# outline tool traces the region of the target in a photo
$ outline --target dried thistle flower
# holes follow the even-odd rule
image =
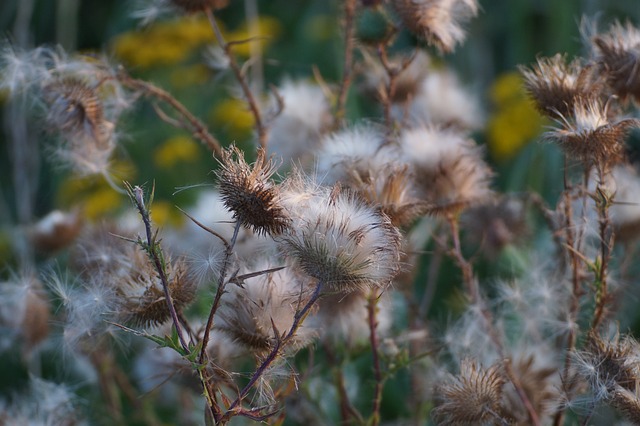
[[[219,321],[216,328],[231,338],[234,343],[259,356],[265,355],[271,350],[282,335],[288,332],[293,324],[296,311],[304,306],[310,294],[309,288],[301,277],[288,268],[280,270],[245,279],[241,284],[231,284],[227,287],[228,293],[224,298],[219,313]],[[289,352],[297,350],[309,344],[314,336],[313,330],[303,324],[296,332],[295,337],[289,341],[287,348]],[[271,269],[268,264],[262,263],[263,267],[256,268],[258,271]]]
[[[460,365],[460,373],[456,376],[452,376],[445,382],[438,385],[435,391],[439,398],[438,402],[432,413],[437,423],[443,425],[476,425],[491,422],[497,424],[509,424],[503,415],[501,403],[505,381],[499,365],[493,365],[487,369],[483,368],[474,361],[469,359],[463,359]]]
[[[570,116],[561,116],[562,128],[545,133],[545,139],[556,141],[571,156],[589,166],[594,165],[600,168],[605,168],[621,161],[624,153],[624,140],[631,129],[640,126],[640,120],[634,119],[624,119],[614,122],[608,118],[607,105],[596,99],[576,99],[573,112]]]
[[[392,3],[399,15],[403,23],[413,34],[426,40],[429,44],[434,45],[442,52],[447,53],[452,51],[457,43],[463,42],[465,36],[465,32],[460,23],[476,16],[479,8],[477,0],[393,0]]]
[[[234,217],[241,225],[251,229],[260,234],[280,235],[289,225],[290,220],[280,201],[280,189],[271,179],[277,168],[272,160],[267,158],[264,150],[259,148],[256,162],[251,165],[247,164],[244,158],[244,154],[233,145],[222,153],[221,168],[216,172],[220,194],[225,206],[232,212]]]
[[[145,327],[158,325],[164,323],[170,319],[170,313],[162,286],[156,270],[146,254],[136,245],[129,253],[130,265],[125,265],[129,268],[118,279],[113,282],[118,303],[116,315],[120,320],[125,321],[136,326]],[[186,266],[180,261],[173,263],[169,259],[165,259],[166,273],[169,292],[176,310],[180,311],[189,305],[195,298],[195,283],[188,274]]]
[[[66,213],[55,209],[28,229],[28,235],[31,242],[38,251],[46,253],[52,253],[67,246],[73,242],[79,234],[82,228],[83,221],[81,215],[77,212]]]
[[[604,69],[610,86],[617,95],[624,100],[630,97],[640,103],[640,30],[627,21],[624,25],[617,21],[610,28],[608,33],[596,35],[592,40],[599,55],[595,58]]]
[[[105,120],[102,105],[95,88],[80,79],[68,77],[69,78],[57,79],[46,84],[43,88],[43,97],[48,106],[47,121],[52,127],[74,139],[93,139],[98,148],[103,150],[110,148],[111,133],[113,129],[113,124]]]
[[[150,23],[162,16],[169,15],[177,13],[192,14],[209,10],[216,10],[225,8],[229,4],[229,0],[140,0],[138,9],[134,11],[133,16],[141,20],[143,25]]]
[[[474,142],[455,130],[449,129],[440,129],[433,126],[427,126],[419,128],[406,130],[400,135],[400,143],[404,160],[411,165],[415,181],[432,214],[441,214],[449,212],[457,212],[464,208],[487,199],[493,194],[488,185],[493,174],[490,168],[481,158],[481,150]]]
[[[595,73],[593,66],[583,66],[580,60],[576,59],[568,63],[565,55],[557,54],[550,58],[539,58],[536,64],[529,69],[524,67],[519,67],[524,79],[524,86],[534,101],[539,111],[546,116],[556,119],[571,116],[574,112],[574,108],[577,102],[598,99],[603,96],[603,83]]]
[[[77,252],[72,252],[75,268],[81,272],[82,288],[76,291],[85,294],[91,293],[100,294],[97,299],[104,301],[93,308],[93,316],[105,316],[116,322],[128,323],[135,326],[146,327],[160,325],[170,319],[170,313],[158,273],[147,254],[142,248],[113,235],[121,235],[124,231],[102,227],[90,230],[81,238]],[[176,310],[181,310],[190,304],[195,298],[196,283],[182,260],[172,261],[169,256],[165,256],[164,261],[169,291]],[[72,296],[67,310],[77,309]],[[84,312],[84,306],[77,306],[78,312]]]
[[[558,397],[556,388],[557,384],[553,382],[557,377],[557,366],[549,363],[544,363],[539,361],[535,353],[539,353],[537,346],[535,352],[521,355],[514,361],[512,366],[513,372],[522,390],[523,390],[536,413],[541,416],[550,411],[552,404]],[[526,424],[529,420],[529,415],[522,403],[514,387],[510,386],[505,388],[505,406],[504,411],[517,420],[517,424]],[[546,350],[552,350],[547,347]]]
[[[0,61],[7,72],[0,73],[0,87],[7,87],[14,96],[18,94],[26,95],[33,102],[30,108],[44,116],[48,131],[61,135],[62,142],[52,149],[63,165],[69,165],[81,174],[106,174],[110,157],[116,145],[115,123],[121,112],[129,106],[130,102],[116,76],[116,72],[105,60],[86,57],[70,57],[61,49],[40,48],[24,52],[6,48],[1,53]]]
[[[344,130],[325,137],[317,154],[317,174],[321,176],[326,184],[334,184],[338,182],[343,186],[355,192],[364,199],[387,214],[395,225],[408,224],[423,213],[425,209],[425,203],[416,198],[415,189],[408,166],[399,161],[400,153],[396,146],[384,143],[384,136],[372,126]]]
[[[630,336],[626,336],[621,339],[618,334],[611,340],[606,340],[595,333],[591,333],[583,350],[575,354],[579,375],[587,381],[592,391],[595,401],[603,401],[619,410],[629,419],[635,423],[640,420],[640,399],[638,395],[638,383],[640,383],[640,344]]]
[[[330,292],[350,292],[370,287],[379,288],[388,285],[399,269],[400,249],[400,233],[392,224],[388,217],[372,207],[351,192],[343,191],[337,186],[330,192],[325,188],[314,188],[310,190],[300,178],[291,178],[283,200],[294,217],[292,227],[283,234],[280,242],[285,254],[294,258],[298,267],[308,275],[321,281]]]
[[[0,351],[10,348],[17,342],[26,354],[36,347],[49,335],[50,307],[48,300],[43,290],[41,282],[34,276],[30,274],[25,274],[20,276],[13,276],[8,280],[0,283],[0,327],[3,331],[0,341]]]

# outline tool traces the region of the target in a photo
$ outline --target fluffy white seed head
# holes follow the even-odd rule
[[[271,124],[267,145],[269,153],[281,157],[284,165],[288,165],[292,162],[308,162],[311,154],[317,146],[322,135],[330,122],[329,105],[327,98],[320,87],[304,81],[286,80],[278,89],[278,94],[282,103],[282,109],[280,113]],[[271,108],[276,111],[279,107],[278,101],[273,98]]]
[[[296,260],[297,266],[308,275],[321,281],[332,291],[341,292],[349,292],[370,287],[386,287],[399,269],[400,249],[400,233],[391,223],[388,217],[371,207],[353,194],[341,191],[337,186],[332,191],[321,187],[309,189],[300,179],[294,179],[283,192],[283,202],[292,213],[293,223],[290,229],[282,237],[280,241],[284,253]]]

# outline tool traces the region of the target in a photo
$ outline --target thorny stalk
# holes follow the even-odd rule
[[[232,51],[233,42],[227,42],[224,37],[211,8],[207,8],[205,12],[211,26],[213,30],[218,44],[224,53],[229,62],[229,66],[242,90],[254,119],[258,138],[258,142],[261,147],[266,148],[268,133],[268,127],[263,119],[261,111],[257,101],[247,81],[243,71],[239,65]]]
[[[172,95],[168,92],[146,81],[133,78],[121,69],[118,74],[118,80],[123,84],[131,89],[139,91],[145,95],[156,98],[169,105],[187,122],[185,123],[171,118],[165,114],[158,108],[155,109],[161,119],[171,125],[187,130],[204,143],[214,154],[217,158],[221,158],[222,148],[219,142],[209,131],[206,125],[196,117],[181,103]]]
[[[564,216],[565,222],[563,228],[565,235],[566,252],[570,259],[572,292],[569,309],[569,320],[573,324],[577,319],[579,312],[579,302],[582,295],[581,280],[581,264],[578,253],[575,248],[576,244],[574,232],[573,219],[573,212],[570,192],[566,189],[563,196]],[[572,326],[569,330],[565,355],[563,370],[561,374],[561,383],[567,383],[571,368],[572,356],[572,352],[576,344],[577,330]],[[564,417],[564,408],[559,408],[555,414],[553,422],[554,426],[558,426],[562,424]]]
[[[353,65],[353,53],[355,42],[355,15],[357,7],[357,0],[344,0],[344,59],[343,64],[342,77],[337,98],[335,112],[335,126],[339,126],[343,121],[345,117],[345,110],[347,98],[352,79]]]
[[[181,325],[169,289],[169,285],[166,273],[163,253],[157,238],[157,231],[153,233],[149,210],[145,203],[143,189],[139,186],[132,187],[130,184],[125,182],[125,186],[136,206],[145,226],[146,243],[140,243],[146,251],[154,266],[161,282],[166,302],[180,343],[182,348],[185,352],[189,352],[189,347],[184,338]]]
[[[373,406],[369,424],[376,426],[380,423],[380,411],[382,398],[383,384],[383,380],[379,354],[379,346],[378,337],[376,332],[378,324],[377,321],[377,304],[379,297],[376,290],[371,292],[368,298],[367,310],[368,312],[368,322],[370,334],[370,341],[373,360],[373,365],[375,385],[374,390]]]
[[[524,390],[520,382],[515,375],[511,367],[510,359],[505,352],[503,344],[498,334],[493,325],[493,319],[491,313],[482,300],[479,289],[478,281],[474,274],[472,264],[464,256],[461,249],[458,218],[453,212],[446,215],[451,230],[453,245],[450,253],[463,275],[463,280],[471,303],[479,307],[482,316],[484,320],[485,329],[495,346],[500,356],[503,360],[504,369],[507,377],[513,385],[520,400],[527,411],[531,424],[536,426],[540,424],[539,417]]]
[[[591,326],[591,330],[597,330],[605,314],[608,297],[608,268],[614,241],[614,236],[610,226],[611,222],[609,214],[609,207],[611,202],[610,195],[598,184],[596,188],[596,192],[595,197],[598,216],[600,247],[600,256],[598,270],[596,271],[595,290],[595,300],[596,304],[595,308],[594,317]],[[602,180],[602,173],[600,173],[600,180]]]
[[[414,58],[413,56],[403,60],[399,66],[395,66],[389,61],[387,48],[388,42],[386,39],[383,43],[378,44],[377,49],[377,53],[381,63],[387,75],[388,80],[384,87],[384,91],[380,91],[381,102],[383,107],[383,114],[385,125],[387,129],[387,139],[391,141],[391,136],[394,130],[395,123],[391,113],[392,101],[395,96],[398,76],[410,65]]]

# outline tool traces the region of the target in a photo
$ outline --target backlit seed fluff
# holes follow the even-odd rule
[[[638,395],[638,383],[640,383],[640,346],[637,341],[628,336],[621,339],[617,335],[611,340],[605,339],[593,333],[589,337],[583,350],[575,354],[575,359],[579,375],[589,383],[595,400],[605,402],[622,412],[627,418],[637,424],[640,419],[640,399]]]
[[[608,119],[607,106],[596,100],[579,100],[575,103],[572,115],[562,117],[560,122],[562,127],[546,133],[544,138],[557,142],[570,156],[589,165],[595,165],[602,168],[620,162],[624,153],[624,140],[631,129],[640,126],[640,119],[623,119],[613,123]]]
[[[388,285],[399,270],[400,252],[400,233],[387,216],[375,209],[352,193],[340,191],[337,186],[331,192],[319,189],[315,195],[302,195],[294,189],[288,198],[292,201],[289,207],[295,214],[292,227],[282,235],[281,242],[284,253],[292,257],[303,272],[321,282],[329,292],[347,293],[368,288],[382,288]]]
[[[440,214],[459,211],[467,206],[478,203],[489,198],[492,194],[490,187],[490,182],[493,172],[481,157],[482,151],[474,142],[461,133],[452,129],[442,129],[432,126],[425,126],[420,128],[406,130],[400,136],[400,143],[404,160],[411,165],[415,180],[429,209],[432,214]]]
[[[119,305],[118,315],[122,320],[134,325],[144,327],[159,325],[164,323],[170,319],[170,313],[164,291],[156,270],[146,254],[139,247],[135,247],[130,256],[132,263],[127,274],[113,281]],[[180,311],[191,303],[195,297],[196,283],[190,278],[185,263],[166,261],[166,272],[169,292],[176,310]]]
[[[539,58],[531,68],[519,67],[524,79],[524,86],[534,101],[539,111],[546,116],[557,119],[564,116],[568,116],[572,114],[577,100],[584,99],[596,99],[602,95],[602,82],[595,76],[593,67],[583,65],[577,59],[568,63],[564,55],[557,54],[550,58]]]
[[[617,21],[611,27],[608,33],[598,35],[594,37],[593,41],[596,47],[597,55],[596,59],[603,67],[608,78],[608,82],[614,92],[623,99],[634,98],[636,102],[640,102],[640,29],[636,28],[629,22],[623,25]]]
[[[243,153],[237,147],[233,146],[222,152],[221,167],[216,172],[220,194],[226,208],[232,212],[234,218],[243,226],[251,229],[259,234],[279,235],[289,226],[290,219],[280,200],[280,189],[271,179],[277,168],[271,158],[266,158],[266,152],[262,149],[258,150],[256,162],[250,165],[245,161]]]
[[[477,15],[479,7],[476,0],[392,0],[392,3],[405,26],[415,35],[424,39],[430,44],[435,46],[442,52],[447,53],[453,51],[456,44],[461,43],[465,37],[465,31],[460,24]]]
[[[236,344],[250,352],[259,356],[267,354],[275,345],[279,337],[289,332],[293,324],[296,312],[306,304],[309,296],[308,288],[300,277],[291,268],[287,267],[278,271],[249,278],[243,281],[240,285],[233,283],[228,284],[219,313],[219,319],[215,328],[225,334]],[[314,330],[303,324],[296,332],[293,339],[289,341],[286,349],[290,352],[295,351],[309,344],[315,336]],[[252,272],[257,272],[274,267],[266,263],[262,263],[263,267],[252,268]],[[279,336],[275,336],[276,330]]]
[[[495,364],[487,369],[482,368],[477,362],[467,359],[462,359],[460,367],[460,373],[439,384],[435,390],[438,400],[432,414],[438,425],[465,425],[496,424],[509,424],[502,414],[501,402],[503,394],[503,387],[505,380],[499,366]]]

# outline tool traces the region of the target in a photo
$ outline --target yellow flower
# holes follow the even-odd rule
[[[181,226],[184,222],[184,218],[176,208],[170,202],[162,200],[155,200],[150,208],[151,218],[155,226],[159,226],[160,227],[169,225],[174,226]]]
[[[110,187],[106,186],[94,191],[84,198],[83,209],[86,218],[93,220],[103,217],[118,210],[122,205],[124,197],[123,195],[118,193]]]
[[[120,208],[127,199],[124,195],[118,193],[106,182],[102,176],[89,176],[81,178],[71,176],[63,181],[57,192],[57,204],[63,207],[68,208],[79,205],[83,206],[83,210],[86,217],[91,220],[94,220],[114,212]],[[127,180],[129,181],[135,177],[135,169],[131,163],[121,161],[119,162],[114,162],[111,166],[112,179],[117,183]]]
[[[134,30],[118,35],[112,42],[112,49],[116,57],[130,65],[142,68],[147,68],[162,65],[172,65],[182,62],[192,54],[194,50],[214,41],[214,34],[206,18],[185,17],[180,19],[166,22],[158,22],[142,30]]]
[[[252,128],[254,124],[254,118],[247,105],[244,101],[232,98],[228,98],[219,103],[211,112],[211,117],[215,125],[227,129],[233,136],[245,136]]]
[[[168,169],[180,162],[194,162],[198,157],[198,145],[189,137],[182,135],[173,137],[164,142],[161,146],[156,149],[153,155],[154,164],[159,168]]]
[[[521,77],[516,73],[510,73],[500,76],[492,86],[490,95],[496,109],[493,115],[489,120],[487,128],[488,145],[491,153],[497,161],[505,161],[516,155],[525,145],[536,137],[541,132],[544,121],[527,95],[523,87]]]

